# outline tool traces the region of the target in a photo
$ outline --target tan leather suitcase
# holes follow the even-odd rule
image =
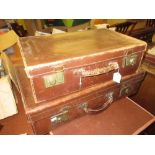
[[[122,76],[128,75],[132,74],[136,72],[141,62],[147,44],[144,42],[128,36],[112,31],[104,29],[99,30],[90,30],[82,32],[72,32],[64,34],[58,34],[50,36],[30,37],[20,38],[19,44],[21,53],[25,67],[25,69],[27,76],[30,80],[32,89],[32,93],[34,98],[35,103],[47,101],[75,92],[83,90],[84,88],[88,88],[96,84],[102,83],[107,81],[112,80],[114,73],[119,71]]]
[[[43,102],[39,104],[36,104],[32,95],[32,91],[29,80],[25,75],[25,73],[22,67],[17,69],[18,76],[18,80],[26,113],[29,122],[32,126],[35,134],[45,134],[49,132],[50,130],[62,125],[81,116],[94,113],[95,114],[99,112],[103,111],[109,107],[110,107],[113,102],[119,99],[133,94],[136,93],[144,77],[145,73],[146,72],[140,71],[136,73],[123,77],[122,81],[120,84],[116,83],[112,80],[104,83],[94,85],[93,87],[74,93],[69,94],[71,95],[64,96],[54,100],[47,102]]]

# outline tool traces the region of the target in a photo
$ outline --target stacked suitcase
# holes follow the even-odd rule
[[[21,38],[18,44],[20,48],[21,54],[24,64],[24,69],[21,67],[18,68],[18,80],[26,113],[29,121],[33,128],[35,134],[48,134],[52,129],[52,132],[60,128],[58,127],[65,128],[65,125],[80,118],[94,114],[94,116],[109,109],[116,101],[136,93],[145,75],[144,71],[140,70],[140,66],[143,55],[146,49],[146,43],[122,34],[108,30],[92,30],[81,32],[74,32],[70,33],[53,35],[54,36],[29,37]],[[74,134],[79,134],[77,133],[71,132]]]

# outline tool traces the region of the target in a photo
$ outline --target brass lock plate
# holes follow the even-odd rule
[[[121,87],[120,92],[120,96],[128,95],[131,91],[131,86],[130,86],[127,84],[123,84]]]
[[[124,58],[123,67],[126,67],[135,65],[137,61],[138,56],[136,55],[138,54],[130,54],[128,55]]]
[[[55,125],[59,123],[67,121],[69,119],[68,114],[68,110],[69,109],[65,108],[62,110],[63,111],[51,117],[51,121],[53,125]]]
[[[49,75],[45,75],[43,78],[46,89],[47,88],[62,84],[64,83],[64,71],[59,71],[61,72],[57,72]]]

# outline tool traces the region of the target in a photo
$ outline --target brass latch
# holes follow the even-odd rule
[[[61,112],[51,117],[51,121],[53,125],[55,125],[59,123],[64,122],[68,120],[68,111],[69,107],[67,107],[69,106],[65,107],[60,111]]]
[[[63,84],[64,82],[64,71],[61,71],[48,75],[43,76],[44,82],[46,88],[52,87],[56,85]]]
[[[138,54],[130,54],[126,56],[125,57],[123,61],[123,67],[126,67],[135,65],[137,61],[138,56],[136,55]]]
[[[120,96],[129,95],[129,94],[131,91],[131,86],[128,84],[123,84],[121,87],[120,92]]]

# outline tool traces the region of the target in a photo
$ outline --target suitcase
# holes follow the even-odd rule
[[[144,42],[128,36],[110,30],[104,29],[98,30],[90,30],[82,32],[72,32],[64,34],[58,34],[50,36],[30,37],[20,38],[20,41],[18,42],[25,67],[25,69],[27,76],[30,80],[33,95],[35,103],[38,103],[55,99],[62,96],[75,92],[80,91],[91,86],[111,80],[113,77],[114,72],[120,72],[122,76],[133,74],[135,72],[136,72],[141,62],[147,44]]]
[[[113,104],[109,109],[105,111],[95,115],[86,115],[82,117],[78,118],[73,121],[71,121],[50,131],[51,136],[52,135],[135,135],[139,134],[150,125],[154,122],[155,122],[155,117],[150,113],[141,107],[136,103],[130,99],[126,97],[115,102]]]
[[[28,119],[28,121],[32,126],[35,134],[45,134],[49,132],[50,130],[62,125],[65,123],[75,119],[76,118],[87,114],[91,114],[93,113],[95,114],[108,108],[115,101],[126,96],[132,95],[132,94],[136,93],[145,75],[145,71],[140,71],[136,73],[123,77],[122,81],[120,84],[113,81],[112,80],[110,81],[95,85],[93,87],[85,89],[81,91],[73,93],[69,95],[61,97],[57,99],[47,102],[43,102],[39,104],[35,104],[34,99],[32,95],[32,91],[29,79],[25,76],[25,73],[22,67],[21,67],[17,69],[18,77],[18,81],[20,88],[25,109],[26,114]]]

